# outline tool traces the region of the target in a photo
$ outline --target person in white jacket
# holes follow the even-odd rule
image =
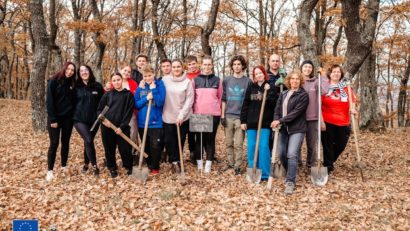
[[[188,120],[192,112],[192,107],[194,100],[194,92],[192,84],[183,71],[183,65],[181,60],[176,59],[172,61],[172,72],[171,76],[163,79],[166,90],[166,97],[162,117],[163,121],[164,139],[166,149],[169,155],[168,161],[172,164],[173,168],[176,173],[180,173],[180,161],[176,125],[180,126],[181,138],[181,143],[182,149],[185,142],[185,138],[189,128],[189,124]]]

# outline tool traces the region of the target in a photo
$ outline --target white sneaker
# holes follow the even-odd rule
[[[211,171],[212,161],[208,161],[207,159],[205,166],[205,173],[210,173]]]
[[[47,172],[46,181],[50,182],[48,181],[51,181],[54,177],[53,176],[53,172],[54,171],[50,170]]]
[[[203,167],[203,160],[197,160],[197,163],[198,171],[202,171]]]

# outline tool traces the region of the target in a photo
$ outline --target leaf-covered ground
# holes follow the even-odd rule
[[[335,172],[330,176],[328,184],[322,188],[312,185],[304,167],[299,172],[295,194],[291,196],[285,196],[283,182],[275,179],[272,192],[265,190],[266,184],[254,185],[247,182],[244,175],[235,177],[232,170],[220,172],[225,163],[214,164],[212,174],[208,176],[200,176],[192,165],[187,164],[188,185],[181,186],[176,176],[172,174],[168,164],[161,164],[161,173],[142,185],[138,182],[125,176],[125,171],[121,171],[119,177],[114,180],[110,178],[107,169],[102,166],[103,152],[100,136],[96,139],[98,160],[102,173],[98,179],[90,174],[84,175],[79,172],[82,166],[83,146],[78,134],[74,131],[71,145],[69,163],[69,171],[66,175],[61,172],[60,158],[57,157],[54,182],[49,183],[45,182],[48,141],[47,134],[32,133],[31,124],[31,114],[29,102],[0,100],[0,218],[0,227],[4,230],[10,230],[13,219],[38,219],[42,230],[48,229],[55,224],[58,230],[255,230],[410,230],[410,137],[410,130],[396,129],[381,134],[361,133],[359,139],[361,152],[366,166],[364,170],[366,181],[362,182],[355,164],[354,144],[350,142],[336,166]],[[217,155],[220,160],[225,160],[224,146],[222,132],[218,132]]]

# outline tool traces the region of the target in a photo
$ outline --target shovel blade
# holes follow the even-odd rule
[[[247,168],[247,172],[246,177],[247,181],[251,183],[259,184],[261,180],[262,173],[263,172],[259,169],[254,170],[253,168]]]
[[[328,172],[327,167],[323,167],[317,166],[311,168],[311,180],[313,184],[318,186],[322,186],[326,185],[326,184],[328,180]]]
[[[137,167],[133,167],[133,171],[132,176],[144,183],[145,183],[148,177],[149,173],[149,169],[146,167],[139,168]]]
[[[279,178],[279,179],[287,177],[286,176],[286,170],[282,164],[280,163],[276,163],[271,167],[270,176],[274,178]]]
[[[185,185],[187,183],[186,180],[185,173],[183,172],[181,172],[178,178],[179,178],[179,181],[181,185]]]

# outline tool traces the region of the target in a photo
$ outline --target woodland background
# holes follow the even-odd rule
[[[299,0],[214,0],[210,1],[192,0],[92,0],[88,1],[82,0],[0,0],[0,97],[12,99],[30,99],[32,103],[34,130],[45,130],[44,94],[46,81],[67,59],[77,64],[84,63],[91,64],[98,80],[104,82],[109,74],[126,64],[134,65],[133,60],[137,53],[147,53],[155,65],[163,58],[183,58],[190,54],[198,55],[211,54],[216,60],[215,72],[222,78],[230,73],[228,65],[229,58],[236,54],[244,54],[250,61],[250,67],[259,64],[266,64],[269,54],[280,53],[287,71],[297,68],[302,59],[312,59],[316,65],[325,67],[332,63],[342,64],[354,82],[355,90],[360,96],[360,125],[361,129],[381,130],[389,126],[410,126],[408,82],[410,71],[410,1],[392,0]]]

